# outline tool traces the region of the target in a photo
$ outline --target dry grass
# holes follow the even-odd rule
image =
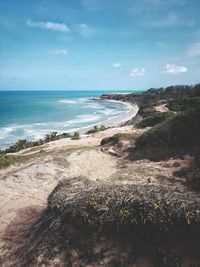
[[[192,257],[198,257],[198,251],[200,236],[200,200],[199,195],[192,192],[186,192],[178,188],[175,191],[163,186],[143,185],[121,185],[105,183],[100,183],[80,177],[64,180],[58,184],[49,197],[47,210],[31,229],[29,241],[21,251],[21,266],[27,266],[27,264],[34,260],[37,266],[41,264],[48,264],[48,261],[64,252],[65,256],[66,266],[129,266],[130,263],[134,263],[139,255],[147,256],[154,259],[154,266],[180,266],[185,257],[191,257],[190,253],[192,250]],[[104,237],[108,243],[112,240],[116,246],[120,243],[127,251],[122,250],[117,252],[119,255],[106,265],[91,265],[95,262],[100,262],[107,257],[103,248],[99,251],[94,251],[96,244]],[[178,250],[173,247],[181,240],[181,246]],[[75,260],[77,265],[72,265]]]

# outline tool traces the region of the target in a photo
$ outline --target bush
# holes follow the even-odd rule
[[[12,156],[7,155],[3,153],[1,153],[0,156],[0,168],[3,168],[8,166],[13,163],[14,163],[14,157]]]
[[[58,139],[57,136],[57,132],[50,132],[50,133],[45,135],[44,141],[47,142],[54,141]]]
[[[138,112],[138,114],[142,116],[144,118],[149,117],[147,116],[151,116],[155,114],[156,114],[160,113],[153,108],[153,107],[151,108],[140,108]]]
[[[90,134],[95,133],[100,131],[104,131],[105,130],[109,128],[107,127],[106,127],[103,125],[100,126],[102,127],[99,127],[95,125],[94,128],[86,132],[86,134]]]
[[[145,117],[142,121],[137,124],[136,123],[136,127],[140,128],[151,127],[166,120],[175,116],[175,114],[174,113],[169,111],[169,112],[158,113],[154,113],[153,115]]]
[[[14,153],[26,148],[30,148],[30,147],[34,146],[35,143],[30,141],[28,141],[24,139],[25,140],[19,140],[9,147],[10,148],[5,149],[5,152],[8,153]]]
[[[176,115],[176,116],[161,123],[155,126],[141,135],[136,141],[136,147],[130,151],[130,157],[134,159],[138,158],[144,158],[146,157],[151,159],[158,158],[167,157],[172,154],[174,155],[178,153],[191,151],[194,149],[200,149],[200,125],[199,121],[200,115],[200,107],[182,114]]]
[[[14,153],[27,148],[38,146],[42,145],[51,141],[60,140],[58,139],[64,138],[68,138],[72,137],[71,134],[67,133],[57,134],[57,132],[52,132],[50,133],[45,135],[44,139],[40,139],[36,141],[21,140],[16,141],[15,143],[8,148],[3,151],[5,153]]]
[[[167,105],[170,110],[177,111],[177,112],[184,111],[189,109],[193,109],[199,107],[200,107],[200,97],[198,96],[194,97],[185,97],[169,101],[168,105]]]
[[[73,137],[72,135],[71,140],[79,140],[80,138],[80,133],[78,132],[74,132]]]
[[[186,182],[189,187],[193,190],[200,191],[200,154],[197,154],[193,159],[189,167],[185,167],[180,169],[177,171],[173,173],[177,177],[186,179]]]
[[[71,138],[72,137],[70,133],[63,133],[59,135],[57,135],[59,139],[64,138]]]
[[[177,258],[183,258],[189,255],[188,248],[188,244],[193,253],[198,258],[199,253],[198,249],[200,240],[200,219],[199,214],[200,200],[198,196],[190,192],[184,192],[177,187],[174,191],[170,188],[162,186],[144,185],[119,185],[111,183],[99,183],[80,177],[63,180],[59,183],[48,198],[48,206],[46,211],[31,229],[31,235],[33,239],[28,241],[28,245],[24,249],[29,252],[23,254],[25,260],[34,260],[38,254],[42,252],[44,262],[50,258],[65,252],[66,266],[72,266],[73,259],[72,254],[74,250],[78,256],[76,259],[77,266],[86,266],[103,260],[105,251],[103,249],[98,252],[94,250],[95,244],[101,244],[102,237],[106,244],[113,244],[112,249],[120,243],[120,248],[116,262],[107,266],[128,266],[133,263],[139,255],[152,255],[154,260],[153,266],[158,266],[175,267],[177,263]],[[181,249],[177,249],[177,244],[181,244]],[[27,263],[23,266],[30,266]]]
[[[134,140],[137,136],[130,133],[118,133],[120,134],[116,134],[110,137],[103,138],[101,141],[100,145],[108,145],[113,146],[118,143],[122,140]]]

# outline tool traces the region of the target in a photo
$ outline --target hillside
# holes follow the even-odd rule
[[[140,108],[136,119],[130,120],[118,128],[114,127],[100,131],[93,131],[85,137],[78,140],[61,139],[21,151],[12,155],[12,165],[0,170],[2,191],[2,226],[6,226],[1,237],[1,260],[2,266],[48,266],[127,267],[200,267],[199,249],[200,245],[200,154],[200,108],[199,104],[200,86],[195,86],[179,86],[148,90],[143,93],[123,95],[103,95],[102,99],[108,99],[126,101],[137,104]],[[7,161],[10,155],[3,155]]]

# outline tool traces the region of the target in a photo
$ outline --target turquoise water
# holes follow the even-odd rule
[[[0,148],[4,148],[19,139],[37,140],[44,137],[45,134],[55,130],[59,133],[73,131],[85,127],[105,122],[108,119],[113,118],[126,111],[127,107],[119,103],[97,102],[90,100],[91,97],[97,97],[104,93],[112,93],[109,91],[0,91]]]

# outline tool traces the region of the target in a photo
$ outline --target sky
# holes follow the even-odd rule
[[[139,90],[154,87],[163,87],[178,84],[194,84],[200,82],[200,0],[30,0],[0,0],[0,90]]]

